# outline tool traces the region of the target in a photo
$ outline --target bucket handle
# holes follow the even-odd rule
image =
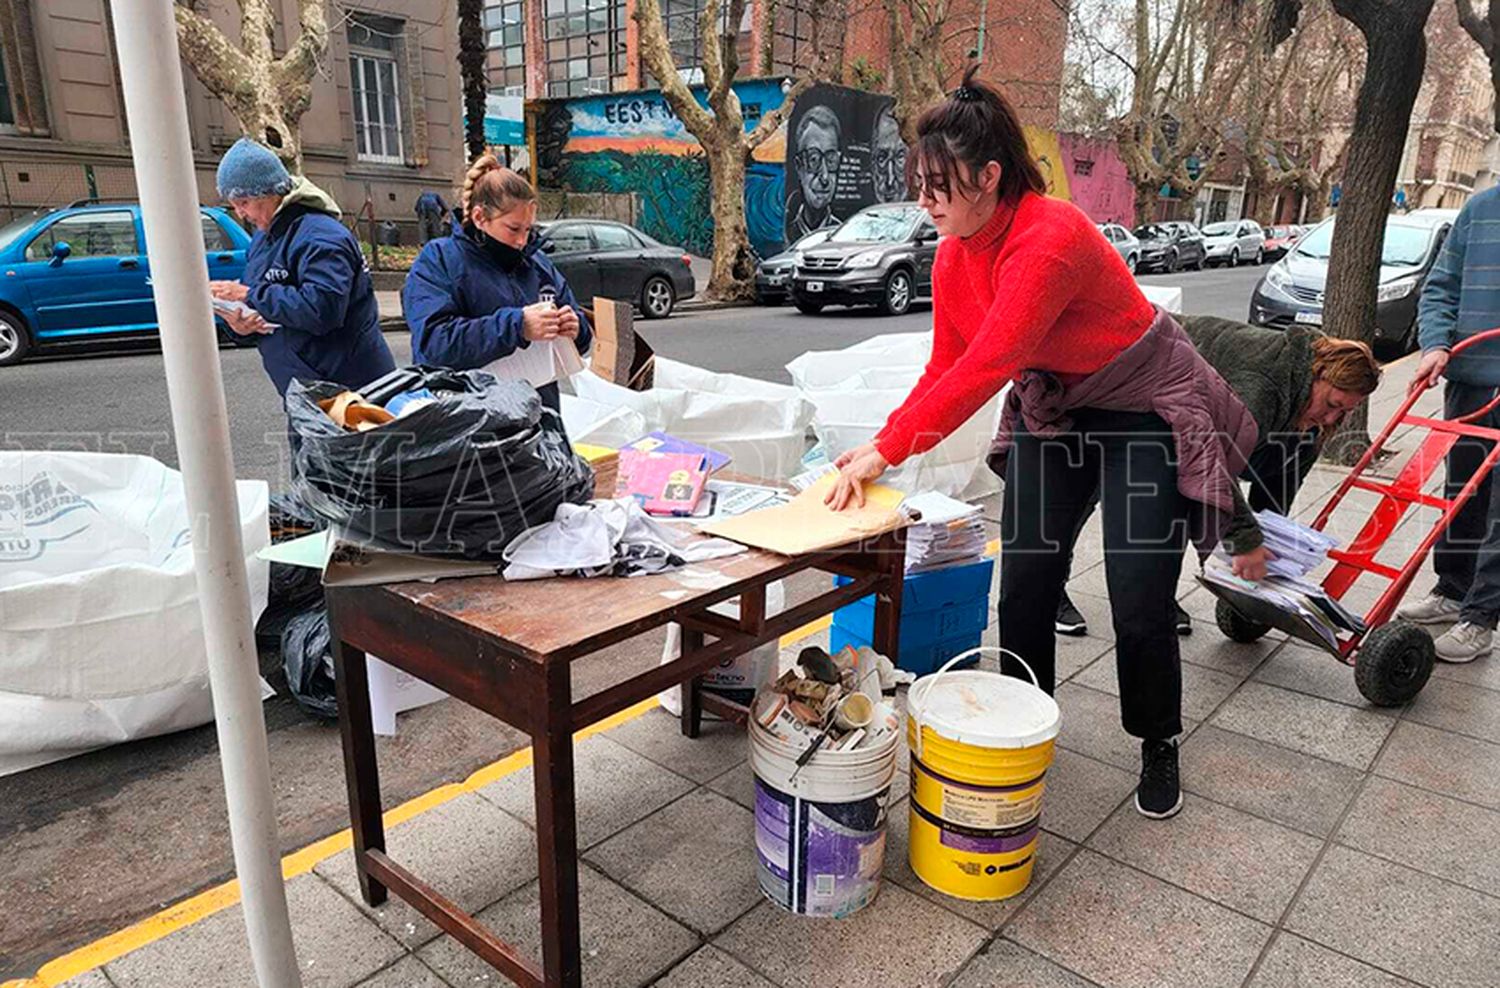
[[[1027,662],[1014,652],[999,646],[979,646],[960,653],[949,660],[926,682],[918,699],[925,699],[926,695],[942,676],[947,673],[957,664],[973,656],[993,653],[998,657],[1008,655],[1022,666],[1030,678],[1033,685],[1039,689],[1039,680],[1034,671]],[[916,704],[917,711],[914,715],[916,740],[916,757],[921,761],[924,752],[922,704]],[[909,710],[913,705],[909,702]]]

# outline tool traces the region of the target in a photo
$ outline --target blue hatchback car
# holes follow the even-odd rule
[[[0,229],[0,366],[18,363],[30,354],[61,347],[90,346],[156,337],[158,329],[139,204],[80,201],[67,206],[24,217]],[[210,279],[238,279],[243,271],[250,237],[229,213],[220,208],[200,207]]]

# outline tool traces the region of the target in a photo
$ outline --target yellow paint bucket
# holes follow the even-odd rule
[[[1032,683],[977,668],[950,673],[951,667],[980,653],[1005,651],[982,646],[954,657],[941,670],[914,683],[908,694],[907,738],[912,753],[909,858],[912,869],[930,887],[957,898],[980,901],[1002,900],[1023,892],[1030,882],[1037,845],[1045,773],[1052,763],[1054,742],[1060,726],[1060,711],[1054,699],[1039,688],[1032,673]]]

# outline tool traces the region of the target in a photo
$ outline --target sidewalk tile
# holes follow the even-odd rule
[[[318,876],[309,874],[294,878],[286,887],[292,929],[304,988],[348,988],[398,959],[404,950]],[[105,972],[117,988],[241,988],[256,988],[241,906],[237,905],[105,965]]]
[[[1400,722],[1374,768],[1375,774],[1500,810],[1500,746],[1460,735],[1408,722]]]
[[[1382,779],[1372,778],[1356,801],[1337,837],[1340,843],[1500,898],[1500,812]]]
[[[1230,675],[1242,681],[1250,676],[1269,654],[1280,646],[1285,636],[1278,632],[1271,632],[1254,643],[1240,643],[1229,640],[1218,628],[1210,613],[1206,620],[1195,620],[1193,634],[1179,638],[1179,653],[1182,661]]]
[[[738,958],[784,988],[936,988],[945,983],[988,937],[983,929],[893,884],[885,883],[875,901],[847,919],[814,921],[787,913],[768,902],[746,915],[717,938],[715,945]]]
[[[1287,920],[1286,928],[1338,951],[1420,983],[1447,988],[1493,988],[1500,951],[1500,900],[1352,850],[1335,846],[1328,851]]]
[[[1434,678],[1451,680],[1485,688],[1500,691],[1500,660],[1493,654],[1488,657],[1482,658],[1466,663],[1456,663],[1436,662],[1432,674]]]
[[[747,761],[709,782],[707,788],[728,798],[743,807],[753,811],[755,798],[754,789],[754,773]]]
[[[1392,988],[1419,988],[1411,982],[1379,970],[1284,931],[1279,936],[1248,988]]]
[[[1253,680],[1394,717],[1397,711],[1374,706],[1362,696],[1355,683],[1353,668],[1335,659],[1323,651],[1290,641],[1254,674]]]
[[[1239,684],[1241,680],[1232,675],[1184,662],[1181,667],[1183,687],[1182,714],[1198,720],[1208,717]],[[1119,690],[1115,655],[1112,649],[1072,679],[1071,682],[1119,697]]]
[[[1405,713],[1408,720],[1495,743],[1500,743],[1500,692],[1447,679],[1430,679]]]
[[[62,983],[61,988],[114,988],[100,969],[95,969]],[[437,988],[444,988],[440,984]]]
[[[656,983],[656,988],[777,988],[774,984],[757,974],[717,948],[710,945],[701,948],[668,973],[664,978]]]
[[[1319,840],[1207,800],[1190,798],[1179,815],[1169,821],[1148,820],[1131,805],[1122,806],[1089,843],[1089,847],[1185,889],[1274,925],[1279,918],[1313,864],[1322,845]]]
[[[1213,717],[1211,723],[1215,726],[1361,770],[1368,769],[1396,721],[1383,713],[1357,708],[1251,681],[1234,695]]]
[[[753,813],[720,795],[700,789],[662,809],[588,851],[587,860],[622,885],[686,925],[708,934],[717,933],[760,901],[755,862],[755,825]]]
[[[445,982],[413,956],[408,956],[393,966],[360,983],[358,988],[450,988]]]
[[[1141,741],[1125,732],[1121,724],[1120,700],[1116,697],[1070,682],[1058,687],[1054,695],[1062,711],[1062,728],[1057,740],[1058,745],[1134,773],[1139,773]],[[1182,720],[1184,733],[1192,731],[1197,725],[1197,721],[1184,716]]]
[[[1198,731],[1183,744],[1181,774],[1183,789],[1319,837],[1329,835],[1360,783],[1360,772],[1214,727],[1210,723]]]
[[[1057,683],[1064,683],[1112,647],[1113,641],[1112,632],[1106,619],[1105,624],[1097,628],[1091,621],[1089,636],[1081,637],[1056,636],[1055,679]],[[998,626],[992,623],[983,634],[981,644],[990,647],[999,646]],[[1080,607],[1089,606],[1086,600]]]
[[[1061,864],[1076,847],[1074,843],[1050,833],[1040,833],[1030,885],[1022,893],[1005,900],[989,902],[969,901],[946,895],[926,885],[909,866],[910,802],[904,799],[892,807],[888,815],[883,876],[887,882],[892,882],[964,917],[990,931],[998,930]]]
[[[535,878],[537,870],[537,852],[534,831],[475,794],[464,794],[386,832],[388,854],[466,912],[475,913]],[[436,937],[441,931],[416,909],[393,895],[379,908],[366,907],[360,895],[352,851],[345,851],[316,865],[314,869],[399,941],[412,949]]]
[[[1138,770],[1133,773],[1062,748],[1054,748],[1054,762],[1046,776],[1041,818],[1042,828],[1077,842],[1083,840],[1105,820],[1117,805],[1132,794],[1138,782]]]
[[[578,844],[581,849],[589,847],[641,819],[692,789],[692,783],[602,735],[595,735],[575,744],[575,785],[578,821]],[[535,819],[533,769],[529,767],[478,790],[478,794],[534,827]]]
[[[583,977],[590,988],[633,988],[650,983],[698,946],[698,937],[587,866],[579,866]],[[476,916],[476,920],[539,964],[541,955],[539,885],[534,882]],[[446,936],[421,949],[417,955],[451,985],[487,984],[506,985],[508,981],[457,942]]]
[[[704,719],[698,739],[688,738],[681,733],[680,720],[660,707],[605,732],[606,737],[667,768],[698,783],[706,783],[746,760],[749,748],[745,730],[734,723]]]
[[[1006,931],[1010,939],[1093,981],[1114,988],[1239,988],[1271,932],[1271,928],[1085,849],[1073,858]]]
[[[1003,985],[1013,985],[1017,988],[1096,988],[1091,983],[1036,954],[1008,940],[1001,939],[994,942],[983,952],[975,957],[949,988],[992,988]]]

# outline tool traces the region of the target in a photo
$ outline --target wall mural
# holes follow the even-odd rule
[[[1058,135],[1058,145],[1068,174],[1069,190],[1073,202],[1082,209],[1097,223],[1114,222],[1130,227],[1134,225],[1134,191],[1124,163],[1112,142],[1087,139],[1077,135],[1063,133]]]
[[[825,84],[811,88],[800,97],[792,113],[787,128],[785,236],[790,243],[811,232],[836,225],[867,205],[907,199],[906,166],[907,151],[892,112],[892,97]]]

